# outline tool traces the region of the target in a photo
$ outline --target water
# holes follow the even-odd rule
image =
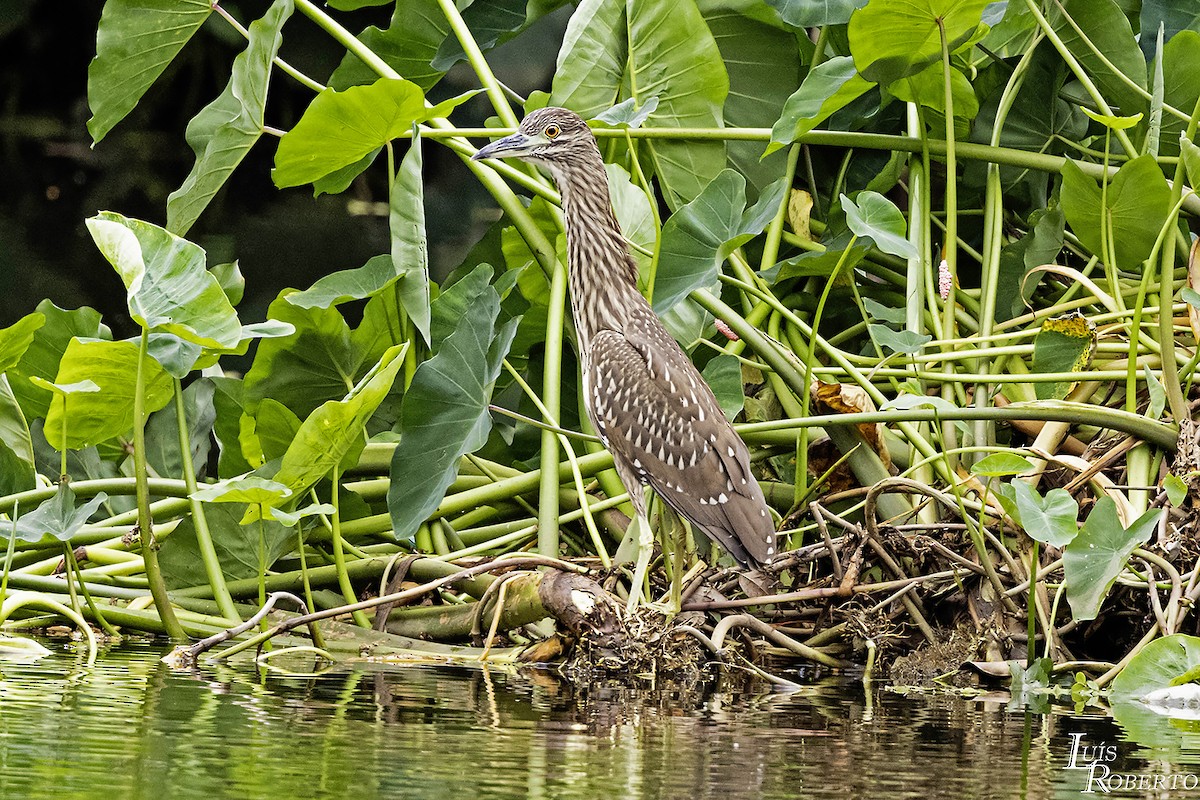
[[[1176,776],[1177,787],[1200,774],[1199,754],[1184,752],[1181,763],[1155,762],[1106,717],[1007,711],[1004,702],[903,696],[877,690],[869,702],[859,683],[830,682],[793,693],[654,692],[615,688],[579,690],[545,672],[506,673],[431,667],[362,666],[305,678],[262,676],[245,666],[206,667],[193,673],[171,671],[158,662],[163,650],[145,644],[114,647],[88,668],[70,646],[48,642],[54,654],[34,664],[0,664],[0,798],[239,798],[696,798],[1002,798],[1181,797],[1200,792],[1129,790],[1087,793],[1088,769],[1068,769],[1074,734],[1081,734],[1077,762],[1100,759],[1112,773],[1132,773],[1152,786],[1154,776]]]

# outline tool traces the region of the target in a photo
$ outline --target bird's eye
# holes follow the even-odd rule
[[[544,135],[549,139],[555,139],[561,132],[560,127],[556,124],[549,124],[544,130]]]

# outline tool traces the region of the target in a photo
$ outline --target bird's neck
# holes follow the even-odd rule
[[[637,288],[638,268],[629,251],[612,208],[605,169],[598,150],[565,169],[555,169],[553,175],[561,193],[567,239],[569,282],[573,313],[582,351],[587,352],[591,338],[596,332],[607,329],[622,330],[631,303],[644,302]]]

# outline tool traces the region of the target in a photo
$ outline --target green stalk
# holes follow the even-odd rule
[[[352,604],[358,602],[347,569],[342,539],[340,513],[340,486],[341,472],[340,467],[335,467],[331,474],[331,502],[335,509],[331,519],[331,535],[333,547],[333,555],[339,588],[347,603]],[[359,611],[353,614],[354,622],[361,627],[369,629],[371,624],[363,612]],[[261,586],[265,588],[266,582],[264,578]]]
[[[453,0],[437,0],[438,4],[463,50],[472,68],[488,96],[493,108],[504,124],[514,127],[519,123],[502,88],[493,73],[482,52]]]
[[[136,485],[139,536],[147,581],[166,634],[172,639],[184,641],[187,637],[174,612],[157,559],[157,544],[154,538],[153,520],[150,511],[150,499],[146,453],[145,430],[146,421],[145,396],[146,386],[145,363],[150,357],[148,353],[149,330],[143,326],[141,335],[138,362],[136,370],[133,406],[133,454]]]
[[[222,616],[232,620],[240,619],[226,587],[224,574],[213,543],[202,502],[190,498],[197,489],[197,485],[184,406],[182,383],[177,377],[174,381],[176,418],[178,429],[183,478],[187,489],[198,549],[211,587]]]
[[[1036,660],[1037,654],[1035,639],[1036,635],[1036,625],[1037,579],[1040,560],[1039,555],[1039,544],[1038,540],[1032,540],[1032,547],[1030,553],[1029,589],[1028,594],[1027,619],[1027,665],[1031,665]],[[1050,637],[1050,631],[1047,629],[1047,642]]]
[[[68,544],[64,542],[65,560],[69,575],[73,573],[92,617],[106,634],[113,637],[119,636],[118,632],[105,618],[97,606],[83,578],[83,574],[75,557],[73,548]]]
[[[1170,310],[1175,289],[1174,282],[1175,247],[1163,246],[1160,271],[1158,343],[1164,356],[1162,378],[1172,416],[1177,426],[1190,417],[1189,407],[1181,386],[1175,358],[1168,356],[1175,351],[1174,343],[1173,318]],[[1172,184],[1172,205],[1178,203],[1181,197],[1184,178],[1184,165],[1181,158],[1177,163]],[[1190,142],[1195,137],[1200,116],[1200,98],[1194,108],[1184,135]],[[1174,229],[1177,216],[1177,211],[1168,218],[1167,226]]]
[[[547,424],[556,425],[561,415],[562,356],[567,286],[567,270],[558,262],[552,276],[546,326],[542,400]],[[543,555],[557,558],[559,543],[559,487],[557,471],[559,436],[550,430],[542,430],[540,460],[542,478],[539,485],[538,530],[538,550]]]

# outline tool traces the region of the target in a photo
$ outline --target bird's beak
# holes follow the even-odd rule
[[[536,140],[519,131],[511,135],[493,142],[482,148],[471,157],[472,162],[489,158],[502,158],[519,157],[529,154],[536,143]]]

